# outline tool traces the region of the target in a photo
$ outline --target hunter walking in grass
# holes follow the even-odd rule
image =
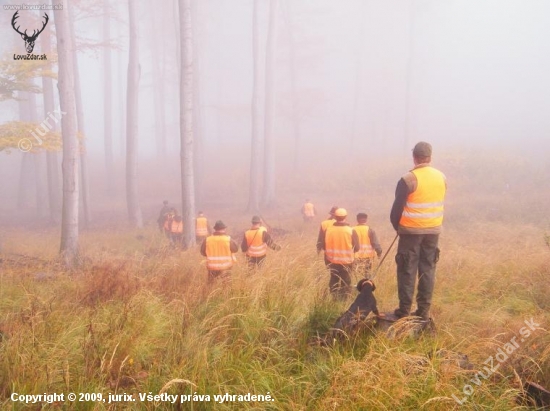
[[[230,236],[226,234],[226,226],[220,219],[214,224],[214,233],[202,242],[200,253],[207,258],[208,281],[211,282],[217,278],[227,277],[229,274],[234,262],[234,253],[238,252],[238,245],[232,240]]]
[[[301,214],[302,212],[304,222],[311,222],[315,216],[316,214],[316,210],[314,204],[308,199],[307,198],[301,209]]]
[[[395,310],[395,315],[399,318],[408,316],[412,306],[416,278],[418,275],[418,286],[416,300],[418,309],[412,314],[428,321],[435,281],[435,270],[439,255],[438,240],[442,227],[446,181],[444,174],[430,165],[432,152],[431,144],[424,142],[418,142],[413,150],[413,156],[414,168],[400,179],[396,187],[395,198],[391,211],[390,220],[399,237],[396,259],[399,308]]]
[[[195,226],[196,242],[201,243],[211,232],[210,226],[208,225],[208,221],[203,212],[199,211],[197,217],[195,221]]]
[[[342,208],[338,208],[334,213],[335,222],[327,228],[321,237],[321,247],[325,252],[325,263],[328,268],[330,273],[329,288],[332,295],[338,299],[344,299],[351,294],[351,279],[350,274],[354,259],[354,254],[360,250],[359,237],[345,220],[347,216],[347,211]]]
[[[160,232],[163,232],[163,228],[166,216],[169,212],[170,211],[170,207],[168,206],[168,202],[169,201],[165,200],[163,202],[163,206],[160,211],[159,214],[159,218],[158,216],[157,222],[159,229]]]
[[[251,270],[262,265],[267,253],[267,247],[277,250],[282,249],[279,245],[275,243],[265,227],[262,226],[262,219],[258,216],[252,216],[252,227],[245,232],[241,245],[242,251],[246,253],[247,260],[249,269]]]
[[[358,213],[356,217],[357,219],[357,224],[352,230],[356,232],[359,239],[360,249],[355,255],[355,259],[354,264],[356,272],[362,277],[369,278],[371,272],[373,260],[376,254],[379,258],[383,252],[379,242],[375,231],[367,225],[368,214],[364,213]]]
[[[322,221],[319,230],[317,244],[317,252],[320,253],[320,252],[323,248],[322,247],[322,240],[324,237],[327,228],[335,223],[335,217],[334,215],[335,211],[340,207],[336,206],[334,206],[330,209],[329,214],[329,216],[326,220]]]

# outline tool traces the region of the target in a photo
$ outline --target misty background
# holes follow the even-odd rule
[[[510,173],[502,178],[474,170],[471,175],[496,182],[488,187],[498,193],[511,185],[532,187],[526,179],[545,183],[549,168],[550,96],[550,3],[544,0],[453,1],[279,0],[276,7],[275,44],[273,60],[274,144],[278,196],[295,198],[292,211],[307,197],[323,196],[329,205],[342,191],[371,193],[382,189],[391,198],[397,180],[412,164],[409,151],[418,140],[426,140],[434,146],[433,164],[454,177],[466,171],[456,163],[465,158],[482,167],[484,162],[510,164]],[[198,207],[214,208],[228,203],[245,210],[249,178],[253,73],[253,0],[203,0],[194,2],[193,33],[195,67],[195,139],[200,142],[201,155],[195,158],[201,177]],[[128,58],[128,2],[110,0],[108,11],[112,35],[106,44],[103,35],[103,2],[73,1],[84,114],[93,214],[108,219],[116,206],[123,216],[126,91]],[[139,193],[147,220],[151,219],[164,198],[180,203],[179,64],[178,2],[138,0],[140,62],[139,111]],[[0,210],[5,224],[23,222],[10,220],[24,209],[29,213],[42,206],[37,198],[20,203],[22,152],[13,148],[10,153],[0,152]],[[114,176],[106,175],[104,153],[103,85],[105,81],[103,47],[111,49],[112,71],[113,149],[116,163]],[[10,25],[14,11],[0,8],[1,59],[13,60],[12,54],[24,54],[24,43]],[[265,70],[270,1],[259,2],[259,63]],[[19,119],[18,103],[13,100],[0,101],[0,124]],[[518,165],[530,167],[521,177],[511,180]],[[117,190],[112,195],[106,190],[106,180],[113,181]],[[260,93],[265,93],[265,78],[260,81]],[[38,113],[44,112],[37,94]],[[38,37],[35,53],[41,53]],[[2,6],[16,3],[0,0]]]

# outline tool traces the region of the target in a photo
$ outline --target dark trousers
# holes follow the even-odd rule
[[[351,279],[350,274],[352,266],[351,264],[337,264],[328,262],[327,266],[330,272],[329,289],[333,296],[338,299],[344,299],[351,294]]]
[[[211,283],[218,279],[225,280],[230,279],[231,271],[232,270],[208,270],[208,283]]]
[[[412,306],[415,284],[418,275],[418,284],[416,300],[417,304],[417,312],[414,314],[428,319],[430,310],[435,280],[435,272],[436,266],[439,256],[438,242],[439,234],[408,235],[400,235],[398,245],[396,258],[397,268],[397,280],[399,303],[399,308],[396,313],[399,316],[408,316]]]
[[[246,256],[247,261],[249,270],[253,270],[256,268],[260,268],[264,261],[266,257],[266,254],[262,256],[256,257]]]

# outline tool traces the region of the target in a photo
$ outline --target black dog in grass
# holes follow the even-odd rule
[[[359,324],[366,319],[371,312],[378,316],[380,316],[377,306],[377,302],[373,293],[376,288],[372,280],[364,278],[359,281],[357,285],[357,289],[360,293],[356,298],[347,311],[338,318],[333,327],[331,335],[333,339],[342,335],[342,332],[350,334]]]

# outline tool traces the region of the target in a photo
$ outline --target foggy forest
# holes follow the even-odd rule
[[[545,0],[58,0],[30,3],[0,0],[0,391],[0,409],[149,410],[306,410],[467,409],[522,410],[550,408],[550,218],[547,211],[550,198],[550,3]]]

